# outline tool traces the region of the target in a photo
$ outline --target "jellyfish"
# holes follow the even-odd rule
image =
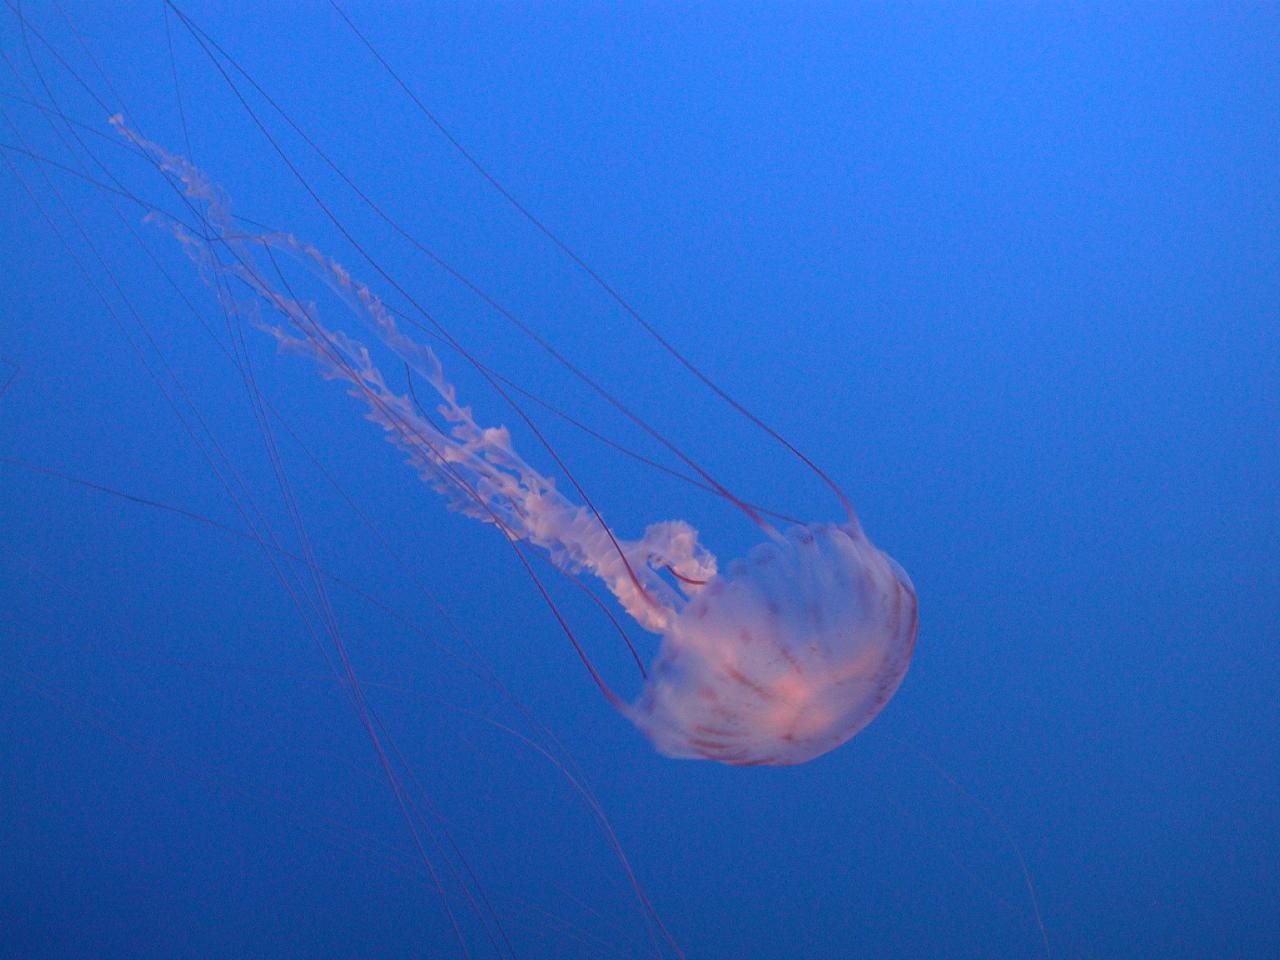
[[[576,502],[516,450],[506,427],[483,425],[459,398],[434,348],[409,335],[381,299],[342,265],[287,232],[247,232],[232,219],[226,194],[199,168],[139,135],[117,115],[111,123],[164,172],[201,211],[202,232],[157,211],[147,215],[177,239],[226,308],[273,338],[282,352],[310,359],[325,379],[341,382],[410,465],[456,511],[497,528],[513,543],[536,547],[560,572],[598,579],[637,626],[661,639],[639,695],[628,703],[603,681],[567,627],[570,638],[608,701],[665,755],[740,765],[792,765],[807,762],[845,743],[871,722],[897,690],[909,666],[917,634],[917,597],[903,568],[868,539],[851,508],[845,521],[795,524],[781,532],[731,495],[768,537],[745,556],[723,565],[685,520],[652,522],[636,540],[613,531],[590,504]],[[415,396],[391,387],[363,341],[321,319],[315,306],[298,299],[278,268],[281,257],[297,264],[330,289],[355,321],[435,392],[434,416]],[[232,293],[233,288],[251,291],[247,300]]]

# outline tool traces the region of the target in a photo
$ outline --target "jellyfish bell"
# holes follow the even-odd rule
[[[917,598],[909,577],[892,558],[875,548],[855,523],[794,526],[775,541],[762,544],[699,587],[664,633],[662,644],[644,690],[627,714],[663,754],[674,757],[703,758],[738,765],[787,765],[803,763],[840,746],[869,724],[897,690],[909,665],[917,634]]]

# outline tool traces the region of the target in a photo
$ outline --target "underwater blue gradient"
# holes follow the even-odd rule
[[[839,480],[873,539],[908,570],[920,595],[920,641],[904,686],[870,727],[841,749],[799,768],[743,769],[662,758],[604,699],[497,531],[450,512],[346,395],[249,328],[244,343],[260,390],[297,435],[275,428],[279,462],[326,583],[333,619],[416,815],[460,851],[476,882],[449,875],[457,855],[431,853],[470,957],[675,957],[671,942],[650,934],[622,863],[574,783],[526,738],[571,757],[655,912],[689,960],[1044,957],[1020,850],[1055,958],[1264,958],[1280,956],[1280,137],[1280,13],[1274,4],[445,4],[350,2],[343,6],[424,102],[475,157],[706,372]],[[241,536],[246,522],[147,370],[166,364],[287,550],[302,549],[239,373],[219,350],[228,326],[192,266],[138,208],[14,147],[108,179],[27,101],[35,96],[112,139],[108,112],[208,171],[241,214],[311,241],[402,306],[291,175],[177,17],[162,3],[38,2],[0,11],[1,66],[0,359],[0,546],[0,958],[463,957],[464,952],[334,663],[333,633],[311,632],[268,554]],[[741,497],[806,520],[839,519],[839,503],[813,475],[699,384],[466,165],[323,2],[180,4],[393,216],[625,399]],[[489,365],[645,456],[679,465],[373,217],[259,99],[250,98],[305,176],[379,262]],[[653,521],[684,518],[725,562],[764,538],[743,516],[705,492],[628,459],[533,405],[528,408],[615,530],[632,537]],[[629,699],[641,677],[607,617],[544,562],[535,565],[604,678]],[[524,456],[554,474],[549,454],[472,370],[441,355],[480,422],[509,425]],[[176,212],[181,206],[155,170],[99,136],[76,130],[125,189]],[[458,650],[483,659],[536,721],[457,663]],[[296,270],[288,276],[338,326],[338,302]],[[98,105],[38,39],[46,38],[102,100]],[[629,630],[645,660],[655,640]]]

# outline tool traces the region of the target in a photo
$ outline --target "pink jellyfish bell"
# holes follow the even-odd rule
[[[664,629],[662,645],[643,693],[627,714],[664,755],[695,757],[742,765],[783,765],[804,763],[839,746],[863,729],[894,695],[908,668],[917,635],[917,600],[910,578],[892,558],[875,548],[855,523],[794,526],[775,542],[765,542],[701,586],[690,586],[692,597]]]

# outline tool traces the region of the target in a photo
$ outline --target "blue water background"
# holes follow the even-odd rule
[[[1280,957],[1280,342],[1280,17],[1274,4],[349,4],[349,12],[450,132],[708,374],[820,463],[848,491],[873,539],[905,565],[920,592],[920,643],[905,685],[870,729],[804,768],[743,770],[661,758],[600,696],[511,551],[493,529],[447,512],[340,388],[246,332],[260,387],[305,443],[280,435],[280,457],[320,564],[418,625],[332,584],[334,620],[385,730],[484,890],[520,958],[654,956],[627,877],[580,795],[544,756],[490,721],[532,728],[431,641],[460,646],[431,598],[576,762],[656,911],[690,960],[1044,957],[1014,838],[1034,886],[1054,957]],[[0,380],[0,457],[0,510],[0,958],[463,957],[358,717],[262,550],[207,523],[31,470],[43,467],[243,530],[245,522],[141,362],[163,356],[283,543],[298,544],[239,378],[125,226],[133,226],[221,336],[226,325],[189,262],[128,202],[10,149],[0,177]],[[323,3],[199,3],[187,9],[392,214],[627,401],[740,495],[802,519],[838,519],[840,505],[815,477],[691,378],[461,160]],[[208,171],[242,214],[312,241],[398,303],[293,178],[183,26],[156,4],[66,3],[25,3],[25,15],[105,102],[104,111],[6,9],[2,47],[28,86],[0,67],[4,140],[105,179],[20,98],[55,96],[68,115],[110,136],[109,110]],[[485,362],[648,457],[675,461],[389,232],[255,99],[287,151],[363,244]],[[687,518],[725,561],[763,535],[716,498],[626,458],[531,408],[615,530],[632,537],[656,519]],[[540,568],[595,663],[625,697],[639,692],[639,674],[606,619],[544,564]],[[527,458],[552,474],[555,466],[497,396],[448,354],[444,361],[481,423],[506,423]],[[127,189],[176,210],[159,175],[118,146],[81,134]],[[444,880],[472,957],[499,956],[453,880]],[[324,477],[317,460],[386,535],[393,558]],[[306,293],[339,326],[339,305],[313,282]]]

